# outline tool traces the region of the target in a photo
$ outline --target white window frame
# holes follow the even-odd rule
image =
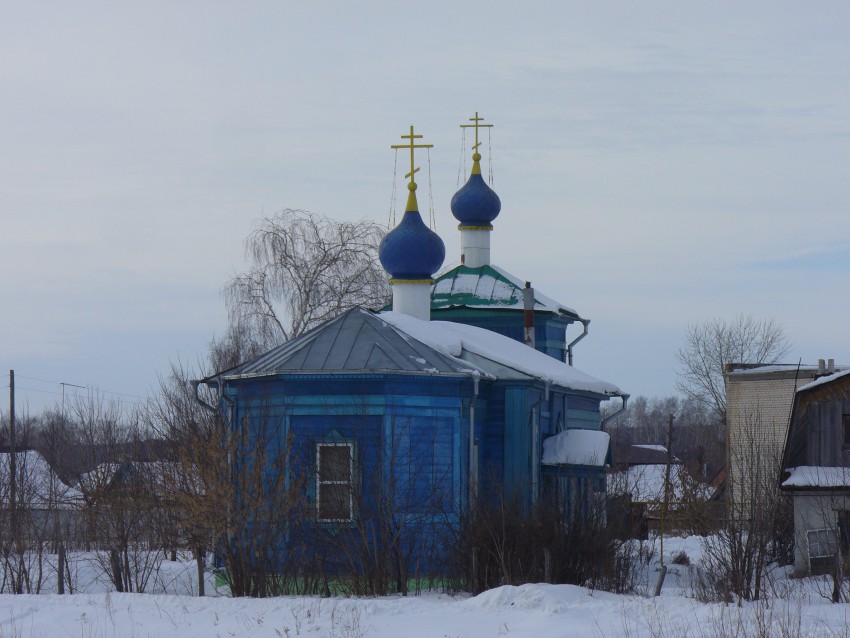
[[[332,442],[328,443],[318,443],[316,450],[316,514],[318,522],[349,522],[353,520],[354,516],[354,501],[353,497],[354,489],[354,447],[352,443],[341,443]],[[321,455],[322,449],[329,447],[344,447],[348,449],[349,467],[348,476],[348,480],[338,481],[321,480]],[[349,514],[349,518],[323,518],[321,515],[322,510],[321,497],[321,487],[324,485],[346,485],[349,489],[348,493],[349,497],[348,510]]]
[[[826,528],[820,528],[818,529],[807,530],[806,535],[809,564],[809,570],[813,572],[812,559],[833,559],[838,549],[838,538],[834,529]],[[823,551],[830,551],[826,554],[820,553],[816,555],[812,553],[812,535],[816,535],[816,543],[823,548]],[[827,537],[824,542],[822,535]]]

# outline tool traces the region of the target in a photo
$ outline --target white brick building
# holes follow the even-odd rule
[[[760,491],[767,488],[776,489],[780,478],[780,465],[796,390],[826,372],[820,366],[789,364],[760,365],[744,364],[729,364],[725,375],[727,411],[727,490],[730,516],[743,515],[759,500]]]

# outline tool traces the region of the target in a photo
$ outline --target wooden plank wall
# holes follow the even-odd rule
[[[841,401],[819,401],[810,403],[806,412],[807,430],[807,443],[806,466],[837,467],[843,465],[843,433],[842,420],[843,406]]]

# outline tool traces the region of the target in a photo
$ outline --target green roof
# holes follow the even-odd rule
[[[460,265],[437,277],[432,289],[431,298],[431,310],[439,310],[464,307],[470,308],[523,310],[523,281],[496,266],[483,266],[476,268]],[[581,319],[576,311],[561,304],[535,290],[535,310],[567,316],[576,319]]]

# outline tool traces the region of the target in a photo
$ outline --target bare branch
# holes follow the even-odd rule
[[[676,353],[676,358],[680,365],[676,386],[686,397],[698,400],[711,407],[725,423],[726,405],[724,371],[729,363],[766,364],[776,363],[790,350],[790,344],[780,324],[771,319],[764,320],[741,314],[730,321],[719,319],[689,325],[686,330],[684,344]]]
[[[285,210],[262,221],[246,240],[245,252],[252,265],[248,271],[233,278],[226,286],[225,294],[231,325],[238,325],[262,351],[300,335],[327,320],[357,305],[375,308],[383,306],[389,297],[386,275],[379,262],[377,248],[384,233],[382,228],[370,221],[338,222],[307,211]]]

